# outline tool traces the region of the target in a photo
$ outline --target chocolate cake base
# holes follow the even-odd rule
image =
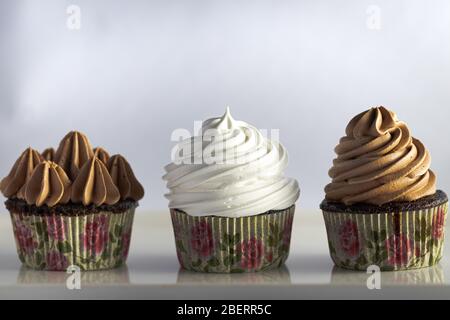
[[[78,216],[103,212],[109,212],[119,214],[138,206],[138,201],[127,200],[121,201],[113,205],[108,205],[96,206],[92,205],[86,206],[79,204],[70,203],[62,205],[57,205],[53,207],[43,206],[38,207],[35,205],[28,205],[24,200],[18,199],[8,199],[5,203],[7,209],[11,212],[20,213],[26,215],[53,215],[74,216]]]
[[[329,201],[324,199],[319,207],[324,211],[330,212],[364,214],[376,214],[390,212],[402,212],[433,208],[449,201],[446,193],[441,190],[437,190],[435,194],[414,201],[406,202],[391,202],[379,206],[371,204],[360,203],[351,205],[346,205],[340,202]]]

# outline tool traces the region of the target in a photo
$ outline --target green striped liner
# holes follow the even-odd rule
[[[193,271],[219,273],[232,273],[251,272],[271,269],[281,267],[287,259],[289,252],[291,234],[295,205],[283,210],[272,211],[263,214],[237,218],[233,218],[210,216],[191,216],[179,210],[172,209],[171,214],[173,225],[178,259],[182,268]]]
[[[371,265],[377,265],[381,270],[388,271],[414,269],[435,265],[442,259],[446,216],[447,218],[448,202],[432,208],[412,211],[379,213],[347,213],[322,211],[326,227],[331,258],[337,266],[348,269],[365,270]]]

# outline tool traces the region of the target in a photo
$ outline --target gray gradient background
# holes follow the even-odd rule
[[[279,128],[281,141],[289,150],[290,162],[287,174],[298,179],[302,189],[300,206],[315,209],[323,197],[323,187],[329,180],[327,173],[334,155],[333,150],[349,119],[355,114],[371,106],[382,104],[391,108],[411,127],[413,135],[422,140],[431,152],[439,187],[449,190],[450,179],[448,138],[450,134],[450,0],[423,1],[406,0],[290,1],[230,1],[202,0],[137,1],[75,0],[32,1],[9,0],[0,2],[0,174],[5,175],[21,151],[29,145],[41,150],[49,146],[56,146],[62,136],[71,129],[85,131],[94,145],[102,145],[112,153],[120,152],[128,158],[146,189],[147,195],[141,204],[145,208],[163,208],[168,204],[164,197],[163,166],[170,161],[170,152],[174,144],[170,139],[171,130],[178,128],[192,129],[193,121],[221,115],[226,105],[231,106],[234,117],[264,129]],[[66,28],[66,8],[70,3],[81,7],[81,31],[71,31]],[[375,31],[366,27],[368,5],[381,7],[381,30]]]

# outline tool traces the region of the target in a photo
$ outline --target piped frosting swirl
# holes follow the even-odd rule
[[[64,204],[68,203],[70,199],[70,192],[71,182],[70,180],[62,168],[55,163],[50,161],[44,161],[37,166],[33,172],[25,187],[25,200],[30,205],[42,206],[44,204],[51,207],[59,203]]]
[[[44,159],[48,161],[54,161],[55,159],[55,150],[52,148],[46,148],[41,154]]]
[[[431,158],[428,151],[420,141],[412,137],[406,124],[398,120],[396,114],[383,107],[376,107],[359,114],[350,121],[346,129],[346,136],[342,137],[335,150],[337,156],[329,172],[332,182],[325,187],[326,199],[339,202],[349,205],[356,203],[367,203],[380,205],[391,202],[416,200],[436,192],[436,178],[434,173],[430,170]]]
[[[23,188],[28,180],[32,174],[37,165],[43,161],[42,156],[35,150],[31,148],[27,148],[16,161],[8,176],[1,180],[0,185],[0,189],[4,196],[8,198],[23,198]]]
[[[179,209],[193,216],[201,216],[208,215],[228,217],[240,217],[260,214],[272,210],[285,209],[293,205],[299,196],[299,188],[296,180],[284,176],[284,171],[288,163],[287,150],[277,141],[266,139],[258,129],[242,121],[233,120],[228,108],[226,112],[222,117],[214,118],[204,121],[200,135],[184,140],[177,145],[174,162],[165,167],[166,173],[163,178],[171,192],[166,195],[169,200],[169,207]]]
[[[100,147],[98,147],[93,150],[95,155],[106,165],[107,165],[108,161],[110,158],[110,156],[108,152],[104,149]]]
[[[111,160],[107,151],[99,147],[93,150],[87,137],[80,132],[72,131],[63,138],[56,153],[53,148],[49,148],[40,153],[30,148],[24,151],[20,157],[15,163],[8,176],[0,181],[0,190],[4,196],[10,199],[18,198],[23,200],[30,205],[53,207],[58,204],[81,203],[87,206],[113,205],[122,200],[131,200],[138,201],[143,197],[144,193],[142,186],[137,180],[128,162],[121,156],[116,156]],[[114,178],[114,182],[107,168],[108,163]]]
[[[55,161],[58,165],[62,167],[72,181],[75,180],[84,164],[94,157],[94,152],[90,143],[87,137],[83,134],[77,131],[72,131],[65,136],[61,142],[56,152],[55,157]]]
[[[111,205],[117,203],[120,199],[120,193],[113,181],[104,163],[98,158],[94,156],[83,166],[78,176],[74,182],[72,187],[71,200],[76,203],[82,203],[87,206],[92,204],[99,206],[104,204]]]
[[[142,186],[136,178],[133,172],[129,163],[123,156],[119,155],[113,155],[109,160],[107,164],[108,170],[111,175],[112,179],[114,183],[119,189],[121,196],[121,200],[131,199],[136,201],[144,197],[144,190]]]

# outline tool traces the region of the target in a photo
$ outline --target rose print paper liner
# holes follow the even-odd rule
[[[405,270],[426,267],[434,265],[442,258],[443,250],[445,223],[448,207],[447,202],[438,206],[428,209],[391,213],[372,213],[368,214],[360,213],[323,212],[327,233],[331,258],[337,266],[348,269],[361,270],[366,271],[368,266],[373,265],[379,266],[381,270],[386,271]]]
[[[21,213],[11,212],[11,216],[18,255],[21,262],[26,266],[33,269],[55,271],[66,271],[68,266],[75,265],[84,270],[98,270],[115,268],[124,264],[127,258],[129,250],[135,207],[122,213],[101,212],[76,216],[57,215],[25,215]]]
[[[289,252],[291,234],[295,205],[285,210],[272,211],[261,215],[237,218],[231,218],[211,216],[194,217],[175,209],[171,210],[178,259],[182,268],[192,271],[218,273],[237,273],[258,271],[281,267],[287,259]]]

